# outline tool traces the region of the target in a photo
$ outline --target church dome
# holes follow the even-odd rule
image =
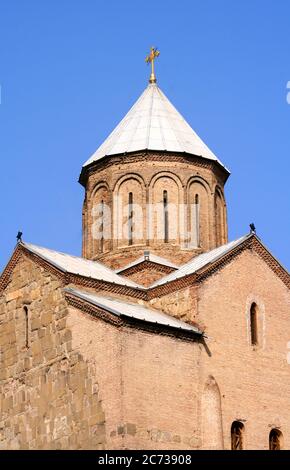
[[[99,260],[116,269],[120,269],[138,259],[148,250],[155,256],[163,257],[176,264],[188,261],[193,256],[210,250],[227,242],[226,205],[223,190],[229,172],[180,114],[157,85],[153,78],[139,98],[126,115],[103,143],[83,166],[80,181],[86,191],[83,209],[83,256],[89,259]]]

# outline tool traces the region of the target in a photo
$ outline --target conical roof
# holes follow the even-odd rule
[[[84,167],[106,156],[145,150],[176,152],[184,152],[208,159],[217,161],[223,166],[211,150],[205,144],[171,103],[158,86],[154,83],[150,83],[136,102],[119,124],[92,156],[84,165]]]

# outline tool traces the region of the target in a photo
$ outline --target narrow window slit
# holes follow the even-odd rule
[[[128,239],[129,243],[127,244],[132,245],[133,243],[133,194],[131,191],[129,194],[128,217]]]
[[[26,306],[22,309],[24,310],[25,322],[25,347],[28,348],[29,346],[29,314],[28,309]]]
[[[199,200],[199,196],[197,193],[195,196],[195,237],[196,247],[199,247],[200,245],[200,221]]]
[[[257,312],[257,306],[254,302],[251,306],[250,313],[250,326],[251,340],[251,344],[253,345],[257,345],[258,343],[258,331]]]
[[[100,251],[103,252],[104,250],[104,200],[102,200],[101,203],[101,223],[100,230],[101,234],[100,243]]]
[[[163,193],[163,202],[164,220],[164,242],[167,243],[168,243],[169,239],[169,226],[168,207],[168,194],[166,190],[164,190]]]

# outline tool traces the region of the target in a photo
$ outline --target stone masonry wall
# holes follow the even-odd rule
[[[11,281],[0,297],[0,350],[1,354],[0,371],[0,449],[83,449],[87,448],[100,449],[104,447],[106,442],[105,429],[105,417],[99,395],[95,369],[93,365],[86,362],[77,350],[73,350],[71,332],[66,326],[68,310],[59,281],[50,274],[23,256],[14,270]],[[26,322],[25,305],[28,312],[28,323]]]
[[[199,327],[202,328],[202,323],[198,317],[197,304],[197,286],[191,286],[181,290],[159,297],[150,300],[150,304],[155,308],[161,310],[166,313],[172,316],[180,319],[184,321],[196,323],[198,321]]]

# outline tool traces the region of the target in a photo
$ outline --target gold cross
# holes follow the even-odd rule
[[[159,57],[160,53],[157,48],[153,47],[150,48],[150,53],[145,59],[145,60],[147,64],[151,63],[151,73],[149,81],[149,83],[156,83],[156,79],[154,71],[154,62],[155,58]]]

